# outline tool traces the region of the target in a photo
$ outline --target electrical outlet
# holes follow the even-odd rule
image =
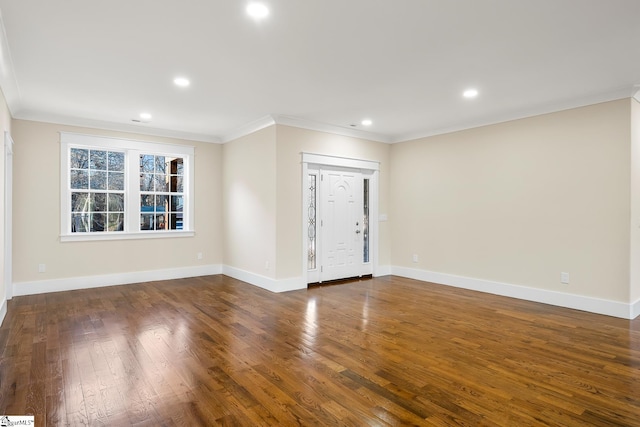
[[[413,254],[412,259],[412,260],[414,263],[418,263],[419,261],[419,259],[418,254]]]
[[[197,258],[198,260],[202,260],[203,258],[203,254],[202,252],[198,252],[197,254]]]
[[[38,267],[38,272],[41,273],[47,272],[46,271],[46,264],[39,264]]]
[[[562,284],[569,284],[569,273],[565,272],[561,272],[560,280]]]
[[[270,266],[269,261],[265,261],[265,270],[269,270]]]

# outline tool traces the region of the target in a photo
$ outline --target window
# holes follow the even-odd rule
[[[61,240],[118,239],[193,235],[193,147],[145,142],[67,133],[61,133]]]
[[[183,230],[184,191],[184,159],[181,158],[144,154],[140,156],[140,230]]]
[[[71,233],[86,232],[123,232],[124,214],[124,153],[104,150],[95,150],[83,148],[70,148],[70,155],[71,226]]]

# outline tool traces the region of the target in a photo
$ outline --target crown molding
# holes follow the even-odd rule
[[[4,95],[6,103],[11,113],[19,109],[19,105],[21,101],[21,94],[15,75],[13,62],[6,34],[5,26],[0,11],[0,87]]]
[[[486,126],[542,115],[607,102],[613,101],[626,98],[634,98],[640,101],[640,84],[632,87],[627,86],[609,92],[577,98],[552,104],[541,105],[526,109],[503,114],[488,116],[479,120],[472,121],[426,131],[403,134],[391,139],[391,143],[399,143],[476,128]]]
[[[258,119],[241,126],[225,134],[220,138],[220,142],[223,144],[248,135],[273,125],[277,122],[272,115],[268,115]]]
[[[389,136],[381,134],[365,131],[358,129],[348,128],[340,126],[327,124],[285,115],[273,115],[274,119],[277,124],[289,126],[304,129],[329,133],[339,135],[363,139],[385,143],[389,143],[393,142]]]
[[[122,132],[144,135],[162,137],[210,143],[221,143],[220,139],[213,136],[166,129],[155,128],[142,125],[138,125],[110,122],[88,119],[43,113],[39,112],[23,112],[13,116],[13,119],[35,121],[64,125]]]

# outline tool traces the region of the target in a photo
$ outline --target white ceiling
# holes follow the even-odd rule
[[[0,82],[13,117],[222,142],[270,116],[270,120],[300,123],[354,133],[366,131],[371,139],[392,142],[634,95],[640,86],[640,0],[265,0],[271,16],[257,23],[245,14],[247,0],[0,0],[0,8],[5,38],[0,46]],[[192,80],[190,88],[177,88],[171,81],[180,74]],[[471,86],[481,93],[475,100],[464,99],[460,94]],[[144,110],[154,115],[150,123],[133,123]],[[374,121],[367,129],[359,123],[365,117]]]

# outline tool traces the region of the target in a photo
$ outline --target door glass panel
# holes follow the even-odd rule
[[[309,174],[308,177],[309,192],[308,215],[308,269],[311,270],[316,269],[316,201],[317,175],[313,174]]]
[[[370,262],[369,251],[369,183],[370,179],[366,178],[363,181],[363,219],[363,262],[366,263]]]

